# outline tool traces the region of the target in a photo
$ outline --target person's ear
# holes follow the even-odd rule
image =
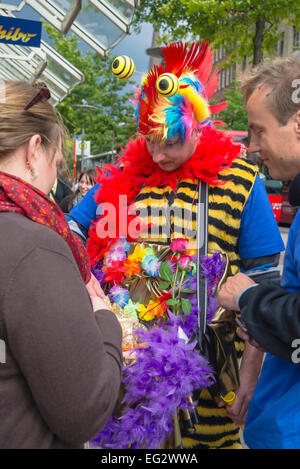
[[[194,139],[196,144],[197,143],[198,143],[200,139],[202,133],[202,129],[200,128],[198,128],[194,130],[193,133]]]
[[[25,158],[26,156],[26,165],[31,174],[31,176],[32,180],[36,178],[38,175],[37,163],[40,156],[39,155],[39,151],[41,147],[41,139],[40,135],[36,134],[31,137],[28,143]]]
[[[300,140],[300,110],[296,112],[295,117],[295,129],[297,138]]]

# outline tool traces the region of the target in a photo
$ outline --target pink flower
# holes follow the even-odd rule
[[[182,270],[183,270],[187,269],[189,265],[192,260],[190,256],[188,256],[184,255],[180,257],[179,261],[179,265]]]
[[[174,238],[170,245],[170,248],[172,252],[178,252],[183,253],[186,251],[188,243],[188,239],[178,238],[175,239]]]

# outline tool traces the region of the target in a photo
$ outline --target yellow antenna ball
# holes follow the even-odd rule
[[[132,59],[127,56],[119,56],[114,59],[114,60],[112,64],[112,71],[118,78],[125,79],[130,78],[133,74],[135,70],[135,65]]]
[[[179,81],[176,75],[169,73],[165,73],[161,75],[160,75],[156,82],[156,88],[158,92],[159,93],[164,96],[169,97],[174,95],[178,92],[179,86]]]

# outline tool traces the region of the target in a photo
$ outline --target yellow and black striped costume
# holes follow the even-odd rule
[[[208,250],[220,250],[227,253],[231,264],[232,273],[236,273],[240,270],[241,261],[238,250],[238,239],[242,213],[246,202],[250,194],[257,172],[256,166],[249,162],[242,159],[236,159],[230,168],[219,173],[219,180],[225,184],[217,186],[209,186],[208,235]],[[140,209],[140,218],[148,225],[150,220],[154,225],[141,240],[153,243],[168,244],[173,237],[181,237],[183,228],[186,234],[189,229],[196,233],[197,213],[198,183],[191,180],[180,180],[175,193],[168,185],[162,188],[156,187],[143,187],[135,201],[135,206]],[[213,448],[241,448],[239,437],[239,429],[227,415],[225,408],[218,408],[208,391],[204,389],[200,396],[197,408],[200,424],[195,426],[196,430],[192,435],[183,438],[184,447]],[[243,347],[243,342],[236,340],[236,347],[241,357]],[[182,223],[181,217],[184,209],[185,228]]]

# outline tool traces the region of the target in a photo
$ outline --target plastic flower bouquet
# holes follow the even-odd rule
[[[172,432],[174,417],[178,410],[185,410],[189,408],[189,398],[194,390],[200,390],[208,387],[214,382],[213,372],[208,363],[195,349],[196,343],[190,341],[197,327],[196,273],[195,252],[188,250],[188,240],[180,238],[172,241],[170,247],[141,244],[130,244],[124,240],[118,240],[104,256],[103,264],[96,269],[94,273],[104,286],[106,285],[113,312],[117,314],[123,329],[123,352],[126,359],[123,375],[124,392],[121,415],[111,417],[106,426],[93,441],[94,445],[104,448],[160,448]],[[224,272],[225,264],[221,254],[217,253],[203,258],[203,273],[208,279],[208,323],[212,318],[218,306],[213,296],[216,287]]]

